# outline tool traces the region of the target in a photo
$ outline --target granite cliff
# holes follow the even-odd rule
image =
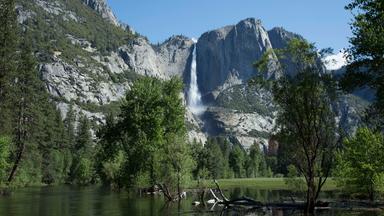
[[[120,23],[104,0],[39,0],[21,1],[17,4],[18,20],[24,31],[28,30],[33,35],[34,47],[40,51],[36,53],[42,78],[65,118],[70,102],[75,103],[75,109],[86,114],[96,124],[102,123],[106,113],[116,110],[121,99],[133,81],[141,76],[151,76],[166,80],[172,76],[179,76],[185,83],[186,92],[189,87],[193,51],[196,47],[197,81],[207,110],[203,116],[196,116],[187,109],[186,119],[190,137],[204,142],[207,135],[215,135],[225,136],[248,147],[255,142],[266,145],[274,126],[274,116],[277,111],[272,102],[271,94],[264,89],[247,85],[248,80],[258,73],[252,65],[267,49],[284,48],[290,39],[301,36],[278,27],[268,31],[262,25],[261,21],[251,18],[241,21],[237,24],[204,33],[196,44],[192,39],[182,36],[173,36],[160,44],[154,45],[143,36],[136,33],[127,25]],[[334,107],[339,114],[340,124],[352,132],[360,120],[360,113],[368,103],[361,98],[354,95],[344,96]],[[271,54],[267,78],[274,78],[294,71],[289,62],[281,61]],[[284,72],[277,70],[278,64],[286,65]]]

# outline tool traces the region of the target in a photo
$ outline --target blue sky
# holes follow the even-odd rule
[[[141,34],[146,36],[154,43],[161,42],[173,35],[181,34],[190,37],[199,37],[203,32],[227,25],[235,24],[241,20],[250,17],[261,19],[265,28],[270,29],[275,26],[279,26],[302,35],[311,42],[315,42],[319,48],[331,47],[337,50],[348,47],[348,39],[351,35],[349,24],[352,18],[350,12],[344,10],[344,6],[350,2],[349,0],[193,0],[107,0],[115,13],[120,20],[128,24]]]

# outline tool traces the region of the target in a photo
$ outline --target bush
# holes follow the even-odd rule
[[[79,185],[88,185],[92,182],[94,175],[94,173],[93,164],[91,160],[87,158],[80,158],[77,165],[76,166],[74,172],[75,181],[73,182]]]
[[[124,152],[120,150],[117,154],[115,158],[111,161],[104,162],[102,165],[102,172],[104,177],[104,181],[109,183],[113,188],[119,188],[121,185],[120,179],[121,173],[120,173],[126,161]]]

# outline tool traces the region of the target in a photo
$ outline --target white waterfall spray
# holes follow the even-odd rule
[[[191,64],[190,85],[188,93],[188,106],[194,115],[201,115],[205,111],[205,107],[202,103],[201,94],[198,87],[197,78],[197,72],[196,53],[196,43],[194,46],[192,62]]]

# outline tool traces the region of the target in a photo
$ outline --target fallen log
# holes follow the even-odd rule
[[[218,183],[217,180],[213,180],[216,186],[216,191],[218,192],[219,196],[216,195],[212,189],[210,189],[210,191],[212,195],[217,202],[217,203],[214,204],[224,205],[226,209],[227,208],[238,207],[244,206],[242,207],[250,207],[254,209],[259,209],[264,208],[271,209],[269,208],[283,209],[287,209],[300,210],[305,209],[305,203],[298,203],[295,201],[291,203],[263,203],[261,202],[248,197],[244,197],[232,199],[229,199],[225,196]],[[316,202],[316,207],[323,208],[325,208],[329,206],[329,202],[318,202],[317,204]],[[220,195],[221,199],[219,197]]]

